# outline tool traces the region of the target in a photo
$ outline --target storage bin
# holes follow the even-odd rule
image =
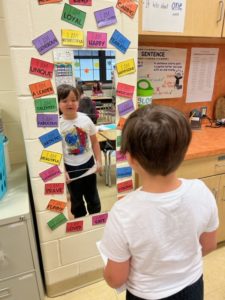
[[[2,199],[5,194],[7,190],[7,181],[5,161],[4,148],[4,136],[2,135],[0,135],[0,200]]]

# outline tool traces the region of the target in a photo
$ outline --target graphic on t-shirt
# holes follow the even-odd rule
[[[62,132],[62,133],[64,137],[67,148],[68,154],[75,155],[83,154],[84,153],[89,151],[89,142],[87,133],[82,129],[78,127],[74,126],[74,127],[67,131]]]

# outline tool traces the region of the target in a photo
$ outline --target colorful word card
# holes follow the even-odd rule
[[[112,35],[109,41],[110,44],[112,45],[124,54],[125,54],[130,45],[131,42],[123,35],[117,30],[115,30]]]
[[[55,47],[60,43],[58,41],[52,30],[50,30],[33,40],[32,42],[39,53],[41,55],[42,55]]]
[[[90,48],[107,48],[107,33],[99,32],[94,32],[88,31],[87,34],[87,47]]]
[[[44,182],[46,182],[62,174],[61,173],[61,172],[58,166],[54,166],[49,168],[48,169],[43,171],[44,172],[39,173],[39,175]]]
[[[51,199],[48,204],[46,208],[47,209],[55,212],[62,213],[67,204],[66,202],[61,201],[53,199]]]
[[[126,161],[127,159],[126,160],[126,155],[122,154],[119,150],[117,151],[116,152],[116,161],[119,162]]]
[[[121,142],[122,136],[120,135],[119,137],[117,134],[116,141],[116,147],[120,147],[121,146]]]
[[[45,195],[63,194],[64,192],[64,183],[47,183],[49,184],[45,184]]]
[[[109,7],[104,9],[96,11],[94,13],[98,28],[99,28],[111,25],[117,23],[117,21],[114,9],[113,7]]]
[[[134,189],[133,188],[133,181],[131,180],[126,180],[128,181],[121,182],[117,184],[117,188],[119,194],[120,193]]]
[[[62,138],[58,130],[59,129],[55,129],[39,137],[39,139],[42,144],[44,148],[46,148],[62,140]]]
[[[120,83],[117,84],[116,95],[118,96],[128,98],[132,98],[133,96],[134,91],[135,87],[134,86],[118,82]]]
[[[66,232],[76,232],[83,231],[83,221],[72,221],[74,222],[67,223],[66,228]]]
[[[108,216],[108,213],[103,213],[105,214],[96,215],[92,217],[92,225],[94,225],[105,224],[107,220]]]
[[[57,105],[56,98],[42,98],[44,99],[39,99],[34,101],[35,107],[35,111],[36,113],[43,112],[55,112],[59,109],[57,109]]]
[[[52,85],[51,80],[46,80],[44,81],[32,84],[29,85],[30,90],[32,95],[34,99],[42,97],[47,95],[54,94],[54,91]]]
[[[129,167],[121,167],[116,169],[117,178],[119,178],[130,177],[132,174],[132,168],[128,166]]]
[[[92,4],[92,0],[69,0],[69,3],[72,5],[76,5],[91,6]]]
[[[41,60],[35,58],[31,58],[30,67],[30,74],[32,74],[47,78],[52,78],[53,75],[54,65],[55,64],[51,63]]]
[[[74,7],[66,3],[65,2],[63,12],[61,18],[61,20],[63,20],[67,22],[80,28],[83,28],[86,16],[86,12],[85,12]]]
[[[125,124],[126,120],[126,118],[120,117],[119,121],[117,125],[117,129],[118,129],[122,130]]]
[[[83,31],[75,30],[62,29],[61,32],[62,40],[62,44],[65,45],[72,46],[83,47],[84,43],[84,35]]]
[[[125,61],[123,61],[121,62],[116,64],[116,69],[119,77],[121,77],[135,72],[136,71],[135,66],[135,64],[134,59],[129,59]]]
[[[130,100],[128,100],[122,103],[117,106],[118,108],[119,115],[122,116],[127,114],[134,110],[134,106],[133,101],[131,98]]]
[[[43,162],[55,165],[59,165],[61,161],[62,155],[63,154],[55,152],[44,150],[43,149],[40,159],[40,161]]]
[[[53,3],[57,3],[63,1],[61,0],[39,0],[39,4],[41,5]]]
[[[37,114],[37,127],[58,127],[58,114]]]
[[[116,8],[120,9],[119,10],[127,15],[132,18],[134,17],[138,6],[138,4],[137,4],[132,0],[118,0],[117,5],[116,3]]]
[[[62,213],[58,215],[52,219],[47,223],[51,230],[54,230],[63,224],[67,222],[67,219],[64,214],[62,214]]]

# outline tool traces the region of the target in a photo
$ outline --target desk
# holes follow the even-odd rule
[[[91,100],[96,101],[102,101],[111,102],[112,101],[112,97],[106,96],[91,96]]]

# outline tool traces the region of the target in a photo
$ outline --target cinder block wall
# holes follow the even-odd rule
[[[65,233],[65,224],[52,231],[47,227],[47,222],[54,217],[55,213],[45,209],[51,197],[44,194],[44,184],[38,174],[51,166],[39,161],[43,147],[37,138],[51,129],[37,128],[34,102],[29,89],[29,85],[45,79],[29,74],[30,59],[33,57],[53,62],[52,50],[40,57],[40,56],[32,44],[32,40],[49,30],[52,29],[60,43],[61,48],[61,29],[80,29],[60,20],[64,4],[70,2],[65,0],[59,3],[38,6],[38,1],[22,0],[18,1],[12,0],[2,1],[8,38],[12,60],[13,71],[16,81],[16,97],[19,104],[24,138],[35,204],[44,268],[47,294],[52,297],[65,292],[91,283],[101,279],[103,265],[95,244],[102,237],[103,225],[92,226],[90,216],[84,218],[84,230],[80,233]],[[137,68],[138,24],[138,11],[133,20],[115,8],[117,0],[92,0],[93,7],[79,6],[78,8],[87,12],[87,16],[83,30],[85,35],[88,30],[95,31],[108,32],[108,41],[116,28],[127,37],[131,42],[129,49],[123,54],[108,43],[108,49],[116,50],[116,57],[117,63],[133,57]],[[114,5],[118,23],[98,30],[94,17],[94,11]],[[121,77],[118,81],[136,86],[136,73]],[[63,174],[50,182],[64,182],[63,163],[58,166]],[[49,147],[49,151],[62,152],[61,143]],[[65,200],[67,195],[57,195],[57,199]],[[126,99],[117,97],[117,105]],[[55,91],[54,77],[52,83]],[[67,211],[63,212],[67,216]]]

